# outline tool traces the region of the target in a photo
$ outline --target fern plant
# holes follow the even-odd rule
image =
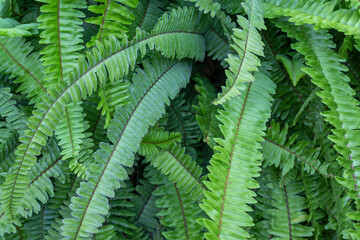
[[[358,1],[318,0],[94,0],[0,0],[0,239],[56,240],[61,239],[177,239],[197,240],[230,239],[360,239],[360,96],[359,43],[360,5]]]

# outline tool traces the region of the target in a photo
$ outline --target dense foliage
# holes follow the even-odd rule
[[[0,0],[0,239],[56,240],[61,239],[225,239],[360,239],[360,110],[359,106],[360,76],[359,62],[360,40],[360,3],[356,0],[42,0]]]

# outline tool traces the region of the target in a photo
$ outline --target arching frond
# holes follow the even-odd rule
[[[225,71],[227,78],[226,85],[222,87],[222,91],[214,101],[213,104],[221,104],[240,94],[240,91],[245,89],[246,87],[244,83],[250,82],[255,80],[251,73],[258,70],[258,67],[261,65],[258,56],[263,56],[263,48],[259,46],[265,45],[261,41],[261,37],[258,30],[265,29],[265,27],[262,15],[262,2],[258,0],[246,0],[243,6],[247,15],[248,15],[248,19],[238,14],[237,22],[242,29],[235,28],[232,38],[234,42],[231,46],[236,52],[236,54],[229,54],[226,60],[229,65],[229,69]]]
[[[62,235],[72,238],[85,239],[89,237],[89,234],[96,233],[104,220],[104,216],[108,213],[107,197],[114,197],[114,190],[120,187],[120,182],[126,178],[127,174],[123,166],[133,166],[134,154],[138,149],[142,138],[146,133],[149,127],[155,124],[164,112],[165,108],[165,104],[169,104],[169,98],[173,98],[177,94],[181,87],[184,87],[189,80],[191,69],[189,63],[183,61],[179,62],[168,61],[163,59],[154,59],[152,63],[144,62],[144,70],[139,69],[133,79],[133,84],[130,89],[132,93],[131,99],[132,103],[122,108],[117,108],[115,115],[108,132],[108,136],[113,145],[105,144],[100,144],[100,149],[94,155],[97,164],[90,165],[89,170],[90,172],[88,181],[83,183],[77,191],[78,197],[72,198],[70,206],[74,218],[63,219]]]
[[[223,105],[224,110],[219,112],[218,119],[222,124],[220,127],[225,139],[214,139],[219,145],[214,147],[217,151],[210,161],[209,173],[208,177],[210,181],[205,181],[205,184],[209,190],[204,192],[205,199],[200,206],[206,212],[210,219],[203,219],[205,226],[209,232],[204,235],[209,239],[246,239],[250,237],[246,229],[254,224],[248,213],[252,209],[247,205],[255,202],[254,198],[255,194],[251,189],[258,188],[258,183],[253,179],[259,175],[261,154],[258,150],[262,147],[258,143],[264,134],[265,124],[270,116],[271,98],[270,94],[274,94],[275,84],[264,73],[260,72],[255,74],[255,81],[247,84],[247,88],[242,91],[241,95],[228,101]],[[259,106],[256,108],[252,106]]]
[[[357,28],[360,23],[360,12],[356,9],[339,9],[334,11],[336,1],[327,1],[329,2],[322,1],[290,0],[265,0],[265,15],[267,18],[271,18],[283,16],[290,17],[289,21],[298,24],[296,25],[305,24],[314,24],[316,29],[328,29],[333,28],[348,35],[354,35],[355,39],[360,39],[360,30]]]
[[[168,176],[171,181],[176,184],[177,188],[181,189],[181,190],[190,195],[192,199],[197,200],[202,196],[204,190],[204,186],[202,184],[203,179],[201,177],[202,170],[196,163],[189,155],[185,154],[185,148],[181,148],[181,145],[171,144],[168,148],[164,150],[160,150],[159,153],[149,158],[151,165],[160,170],[163,174]]]
[[[66,86],[62,85],[48,91],[49,95],[45,95],[42,102],[37,105],[32,117],[30,117],[28,125],[29,129],[25,131],[25,136],[20,137],[21,143],[18,148],[16,160],[12,169],[2,187],[4,191],[2,198],[3,206],[8,217],[12,219],[16,217],[19,205],[23,196],[26,185],[29,182],[27,173],[34,164],[36,160],[36,156],[40,154],[41,147],[45,145],[47,139],[55,129],[55,126],[64,113],[66,104],[73,102],[77,102],[89,95],[91,95],[98,85],[98,81],[104,83],[108,78],[112,79],[124,77],[134,67],[138,56],[138,50],[141,50],[141,56],[145,54],[147,45],[152,49],[156,49],[166,56],[174,58],[181,58],[188,57],[198,59],[203,59],[205,51],[204,41],[200,32],[201,28],[199,25],[201,19],[194,9],[185,8],[181,9],[173,10],[170,15],[166,14],[161,18],[150,35],[138,30],[136,37],[130,43],[124,38],[121,43],[113,37],[103,43],[97,42],[97,48],[92,48],[92,52],[87,52],[87,60],[80,58],[78,62],[78,68],[74,69],[70,76],[70,84]],[[186,20],[188,16],[192,20],[190,23]],[[177,21],[180,16],[183,21]],[[172,31],[177,28],[181,31]]]

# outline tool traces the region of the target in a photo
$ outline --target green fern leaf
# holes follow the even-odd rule
[[[258,0],[246,0],[243,6],[248,16],[248,20],[239,14],[238,17],[237,22],[242,29],[235,28],[233,37],[232,38],[235,44],[231,45],[235,50],[237,55],[229,54],[226,60],[230,67],[226,72],[227,79],[226,84],[222,89],[222,91],[214,101],[213,104],[221,104],[240,94],[240,91],[245,89],[246,87],[244,83],[253,81],[255,80],[251,73],[258,70],[258,68],[261,65],[258,56],[263,56],[263,47],[264,45],[261,41],[261,37],[257,30],[265,29],[265,27],[262,15],[262,2]]]
[[[65,0],[61,1],[55,0],[37,0],[48,4],[42,6],[40,9],[43,14],[38,17],[37,21],[40,22],[39,29],[44,29],[40,35],[41,38],[40,43],[48,45],[41,51],[42,57],[43,65],[47,67],[45,71],[46,75],[44,81],[49,82],[58,81],[67,83],[69,74],[76,65],[76,59],[81,55],[77,52],[83,49],[82,42],[82,32],[83,30],[81,26],[82,22],[79,18],[85,17],[85,15],[77,9],[82,9],[86,7],[86,3],[85,0]]]
[[[274,93],[275,85],[264,73],[260,72],[255,74],[256,81],[247,84],[247,88],[242,92],[240,96],[234,98],[224,104],[224,111],[219,111],[218,119],[223,125],[219,126],[226,139],[215,139],[219,145],[214,148],[219,152],[214,154],[210,162],[209,173],[208,177],[210,181],[205,181],[205,184],[209,190],[204,192],[206,198],[200,206],[208,215],[210,219],[204,219],[204,223],[209,232],[204,235],[208,239],[246,239],[250,237],[245,228],[253,225],[251,217],[246,213],[252,210],[248,205],[255,202],[254,198],[255,194],[251,189],[258,188],[258,184],[253,178],[259,176],[261,154],[258,149],[262,146],[256,141],[261,141],[264,134],[265,124],[270,116],[271,98],[270,94]]]
[[[18,146],[17,157],[12,172],[7,177],[2,188],[6,194],[3,194],[1,199],[6,213],[10,219],[14,219],[17,214],[18,207],[23,196],[26,185],[29,182],[27,173],[34,164],[36,160],[36,156],[40,154],[41,146],[45,145],[47,139],[55,129],[55,126],[64,113],[66,104],[79,101],[87,96],[92,94],[99,82],[104,83],[108,77],[112,80],[121,78],[128,74],[129,70],[134,68],[138,55],[138,49],[143,57],[146,52],[146,45],[149,45],[151,49],[159,50],[165,56],[181,58],[188,57],[198,59],[203,59],[205,54],[204,40],[199,29],[200,17],[198,13],[193,9],[184,8],[171,11],[171,15],[166,14],[161,18],[150,35],[138,30],[137,34],[133,40],[129,43],[124,37],[121,43],[113,37],[103,43],[97,42],[97,48],[93,48],[92,51],[87,53],[87,61],[83,57],[78,60],[78,67],[70,74],[70,84],[66,86],[60,85],[53,89],[48,90],[49,95],[45,95],[42,102],[37,105],[37,110],[33,111],[34,116],[30,117],[28,125],[29,129],[25,131],[25,135],[20,139],[22,143]],[[178,18],[194,20],[189,24],[186,20],[178,21]],[[181,31],[172,31],[178,27]]]
[[[79,196],[72,199],[70,206],[72,210],[73,218],[63,220],[62,235],[70,238],[87,239],[89,234],[96,233],[104,220],[104,216],[108,213],[107,197],[114,197],[114,189],[120,188],[120,181],[122,181],[128,176],[123,166],[133,166],[134,154],[138,149],[140,145],[141,139],[146,133],[150,125],[154,125],[164,112],[165,108],[165,104],[169,104],[169,97],[173,99],[182,86],[183,88],[189,80],[191,69],[191,65],[185,61],[178,62],[174,62],[161,59],[154,59],[152,63],[144,62],[144,70],[139,69],[133,79],[133,84],[130,90],[133,94],[131,98],[132,103],[121,109],[118,107],[108,132],[108,136],[113,145],[102,143],[99,150],[93,155],[98,164],[92,164],[89,168],[90,173],[88,181],[83,183],[77,191]]]
[[[127,28],[126,25],[130,25],[135,18],[132,12],[125,7],[134,8],[138,5],[138,0],[95,0],[103,4],[89,6],[88,10],[97,14],[102,14],[95,17],[87,18],[85,21],[89,23],[95,24],[100,26],[98,33],[94,36],[91,39],[86,45],[90,47],[94,46],[96,40],[101,41],[108,38],[111,34],[118,38],[122,38],[122,32],[127,32]]]
[[[10,92],[10,88],[0,88],[0,116],[2,116],[10,126],[9,127],[10,129],[14,129],[21,134],[26,127],[27,120],[24,113],[16,106],[16,101],[12,100],[12,95]]]
[[[2,63],[0,66],[0,72],[9,73],[11,78],[18,77],[13,81],[16,83],[21,83],[21,84],[17,91],[18,91],[27,96],[28,99],[30,99],[30,104],[41,101],[42,96],[47,95],[47,86],[45,85],[43,80],[45,76],[43,67],[38,59],[38,53],[31,53],[33,47],[30,46],[30,43],[25,43],[25,40],[20,38],[12,38],[0,37],[0,62]]]
[[[143,31],[150,32],[153,28],[157,22],[159,18],[163,15],[163,10],[167,4],[165,1],[159,0],[140,0],[136,8],[133,12],[135,18],[129,26],[128,28],[129,32],[129,36],[134,36],[136,32],[136,28],[139,28],[143,30]]]
[[[202,170],[196,163],[189,155],[185,154],[185,148],[181,148],[181,146],[176,144],[171,144],[166,150],[162,150],[157,154],[148,158],[152,166],[153,166],[169,177],[170,181],[176,184],[177,188],[181,189],[181,190],[190,195],[192,199],[197,200],[202,196],[204,189],[202,183],[203,179],[201,177]]]
[[[165,149],[169,147],[171,143],[180,142],[181,140],[181,135],[180,133],[172,132],[165,131],[164,128],[160,127],[152,127],[143,138],[141,143],[140,146],[138,153],[143,156],[150,156],[159,152],[159,148],[161,149]]]

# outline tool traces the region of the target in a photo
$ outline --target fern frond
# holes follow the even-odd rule
[[[76,104],[68,104],[65,108],[64,114],[59,123],[56,127],[55,134],[57,138],[62,149],[61,155],[63,156],[63,160],[74,159],[79,154],[82,142],[85,137],[84,132],[85,131],[83,122],[84,120],[84,115],[82,112],[82,107],[80,106],[81,102]]]
[[[234,42],[231,46],[236,52],[236,54],[229,54],[226,61],[229,65],[229,69],[225,71],[227,78],[226,85],[222,87],[222,91],[214,101],[213,104],[221,104],[240,94],[240,91],[245,89],[246,87],[244,83],[253,81],[255,80],[251,72],[257,71],[259,66],[261,65],[258,56],[263,56],[263,47],[264,45],[261,41],[261,37],[258,30],[265,29],[265,27],[262,15],[262,2],[258,0],[246,0],[243,6],[249,19],[248,19],[238,14],[237,22],[242,29],[235,28],[232,38]]]
[[[20,37],[30,36],[34,34],[37,34],[37,23],[21,24],[14,20],[10,18],[6,18],[4,19],[0,17],[0,36],[9,37],[9,38]]]
[[[118,38],[122,38],[122,32],[128,32],[126,25],[130,25],[135,18],[132,12],[125,7],[131,8],[135,8],[138,4],[139,0],[97,0],[95,1],[103,4],[93,5],[89,6],[88,11],[101,15],[95,17],[87,18],[85,21],[92,24],[99,25],[99,30],[97,34],[91,38],[91,40],[87,43],[87,47],[91,47],[95,45],[95,40],[101,41],[108,38],[111,34]]]
[[[169,177],[170,181],[176,184],[177,188],[181,189],[185,193],[190,195],[192,199],[197,200],[202,196],[204,189],[202,182],[204,180],[201,177],[202,170],[196,163],[189,155],[185,154],[185,148],[181,148],[181,146],[176,144],[172,144],[165,150],[160,150],[158,154],[147,158],[153,166],[159,170],[165,175]]]
[[[339,9],[334,11],[335,3],[336,1],[327,2],[322,0],[320,1],[292,0],[265,0],[265,16],[268,18],[274,18],[282,16],[290,17],[288,21],[293,22],[297,25],[310,24],[314,24],[314,30],[325,29],[335,29],[347,35],[354,35],[355,39],[360,39],[360,31],[358,27],[360,23],[360,12],[356,9]]]
[[[169,182],[159,187],[152,193],[159,198],[155,203],[158,208],[162,210],[156,214],[161,217],[160,223],[167,228],[166,231],[162,232],[163,236],[167,239],[202,239],[202,230],[201,226],[197,221],[197,219],[202,212],[195,200],[178,188],[176,184]]]
[[[85,137],[81,146],[81,148],[79,153],[76,157],[71,160],[69,164],[69,168],[73,173],[77,174],[78,177],[83,179],[87,179],[86,173],[87,167],[91,164],[92,160],[93,149],[94,145],[91,133],[86,132],[84,135]],[[88,124],[84,124],[87,125],[83,128],[88,128]]]
[[[13,81],[16,83],[21,83],[20,87],[16,90],[27,96],[30,101],[30,104],[41,101],[42,96],[47,95],[47,86],[45,85],[43,80],[45,76],[43,67],[38,59],[38,53],[31,53],[33,47],[30,46],[30,43],[25,43],[25,40],[20,38],[12,38],[0,37],[0,62],[2,63],[0,66],[0,72],[9,73],[11,78],[18,77]]]
[[[103,43],[97,42],[98,47],[87,53],[87,61],[83,58],[79,59],[78,66],[70,75],[70,84],[66,86],[60,85],[57,87],[49,90],[49,96],[44,96],[42,102],[38,104],[33,116],[28,119],[28,126],[30,130],[25,130],[25,136],[21,137],[22,144],[18,146],[17,157],[12,170],[7,176],[7,178],[2,188],[6,194],[2,195],[3,208],[10,219],[14,219],[17,214],[17,209],[23,196],[26,185],[29,181],[27,175],[27,173],[34,164],[36,160],[36,156],[40,155],[41,146],[44,146],[48,137],[52,135],[56,125],[64,113],[65,105],[71,102],[77,102],[89,95],[91,95],[96,88],[98,81],[104,83],[108,77],[113,77],[118,79],[125,76],[130,70],[134,68],[138,55],[138,50],[141,50],[142,57],[146,52],[146,44],[152,49],[159,50],[165,56],[181,58],[188,57],[198,59],[203,59],[205,51],[204,41],[199,29],[200,15],[193,9],[184,8],[171,11],[171,15],[166,14],[161,18],[150,35],[138,30],[136,37],[129,43],[124,37],[121,43],[113,37]],[[186,20],[178,21],[178,18],[194,20],[190,23]],[[181,31],[173,31],[179,27]]]
[[[20,110],[16,105],[16,101],[12,100],[12,95],[10,92],[10,88],[0,88],[0,116],[2,116],[10,126],[9,128],[14,129],[18,132],[21,133],[26,127],[27,120],[23,111]]]
[[[271,239],[281,240],[282,239],[305,239],[312,236],[314,228],[302,225],[303,222],[307,221],[309,217],[305,210],[307,209],[306,199],[302,195],[304,190],[301,182],[295,181],[281,187],[277,184],[278,178],[278,171],[274,170],[272,171],[265,171],[268,173],[263,177],[269,182],[266,184],[267,190],[270,195],[271,199],[263,198],[262,200],[271,207],[270,209],[266,208],[264,209],[270,217],[268,218],[270,228],[266,231],[272,235]],[[259,190],[259,195],[263,197],[263,192]]]
[[[253,225],[252,218],[246,213],[252,210],[248,205],[255,202],[254,198],[255,194],[251,189],[258,188],[258,184],[253,178],[259,176],[261,154],[258,150],[262,147],[257,141],[261,141],[265,128],[265,124],[270,116],[271,98],[270,94],[274,94],[275,85],[262,71],[255,74],[255,82],[246,83],[247,87],[240,95],[228,101],[223,106],[225,111],[219,111],[218,119],[223,124],[219,127],[226,139],[214,139],[219,145],[214,147],[218,152],[214,154],[210,162],[209,173],[208,177],[210,181],[205,181],[205,184],[209,190],[204,192],[206,198],[200,206],[206,212],[210,219],[203,219],[204,223],[209,232],[204,235],[209,239],[246,239],[250,237],[246,229]]]
[[[212,1],[214,0],[186,0],[184,1],[194,2],[196,7],[198,7],[200,11],[202,11],[206,14],[210,12],[211,17],[213,17],[219,13],[221,9],[221,5],[219,3],[215,2]]]
[[[196,143],[201,134],[201,132],[195,117],[193,113],[194,111],[190,102],[186,100],[184,93],[180,93],[175,99],[171,101],[170,105],[167,108],[167,112],[166,116],[167,120],[166,129],[170,131],[178,132],[182,134],[182,145],[187,148],[187,152],[194,157],[196,157],[195,151],[192,145]]]
[[[37,20],[40,24],[38,28],[43,30],[40,34],[40,43],[48,45],[41,51],[43,65],[46,66],[44,73],[46,73],[44,81],[49,82],[58,81],[63,82],[67,82],[69,73],[76,67],[76,59],[80,56],[79,51],[83,49],[82,42],[82,34],[83,28],[79,25],[83,25],[80,19],[86,16],[80,11],[77,9],[82,9],[86,7],[86,3],[85,0],[65,0],[61,1],[55,0],[37,0],[40,2],[47,3],[40,8],[40,9],[43,14],[38,17]]]
[[[163,127],[151,127],[147,133],[143,138],[141,144],[140,142],[140,147],[138,153],[143,156],[150,156],[159,152],[159,148],[161,149],[165,149],[169,147],[171,143],[180,142],[181,140],[181,134],[176,132],[171,132],[165,131]]]
[[[290,24],[278,22],[278,25],[291,36],[301,41],[292,46],[298,51],[305,56],[306,64],[310,67],[303,69],[312,79],[313,83],[323,90],[316,93],[331,110],[322,113],[326,120],[334,126],[333,133],[329,138],[335,144],[335,148],[341,155],[336,159],[345,169],[344,173],[342,177],[336,177],[337,180],[349,190],[350,196],[354,199],[358,199],[359,194],[359,181],[357,178],[360,160],[359,149],[360,143],[357,137],[359,134],[360,124],[360,120],[353,117],[360,114],[359,102],[354,98],[355,92],[348,83],[350,78],[342,72],[348,69],[340,63],[344,60],[331,49],[335,46],[331,41],[331,36],[324,31],[320,31],[314,32],[311,26],[306,26],[300,31]],[[354,239],[360,237],[360,226],[354,225],[355,229],[349,232]],[[356,222],[359,217],[358,211],[347,215]],[[356,208],[360,208],[359,201]]]
[[[265,142],[262,150],[264,161],[264,166],[269,166],[274,165],[278,168],[280,166],[282,171],[282,175],[285,175],[294,167],[295,159],[304,163],[304,170],[312,174],[316,172],[326,177],[335,177],[326,173],[326,165],[322,165],[318,157],[318,151],[314,149],[308,148],[309,142],[303,141],[297,141],[296,143],[297,136],[295,135],[290,136],[287,141],[288,128],[287,124],[282,130],[279,124],[272,121],[267,133],[267,134],[264,138]]]
[[[53,185],[51,178],[57,179],[64,184],[65,181],[64,168],[60,151],[55,140],[51,140],[43,152],[43,156],[33,167],[29,173],[29,177],[30,181],[25,192],[25,196],[22,204],[26,211],[21,213],[22,215],[27,216],[31,216],[33,212],[38,213],[41,209],[39,202],[43,204],[47,202],[49,198],[54,196]]]
[[[114,82],[105,84],[105,85],[100,87],[98,94],[101,98],[97,107],[97,109],[102,109],[101,112],[102,115],[106,115],[105,124],[104,128],[105,127],[106,129],[109,125],[116,106],[122,107],[129,103],[128,97],[129,99],[128,85],[121,80],[119,80]]]
[[[128,28],[129,32],[129,36],[133,36],[136,32],[136,28],[140,28],[144,31],[149,32],[151,31],[158,20],[162,15],[167,4],[165,1],[159,0],[140,0],[137,6],[133,11],[135,18],[129,26]]]
[[[117,108],[115,115],[108,132],[108,136],[110,140],[114,145],[104,144],[100,144],[100,149],[93,155],[98,164],[92,164],[89,168],[90,173],[88,181],[83,183],[77,191],[79,196],[72,198],[70,206],[72,210],[73,218],[63,220],[64,224],[62,231],[63,236],[74,238],[85,239],[89,237],[89,234],[96,233],[104,220],[104,215],[108,214],[108,208],[107,197],[114,197],[114,190],[120,187],[120,181],[122,181],[128,176],[123,166],[133,166],[134,154],[138,149],[140,145],[141,139],[146,133],[150,125],[154,125],[164,112],[165,108],[165,104],[169,104],[169,98],[174,98],[180,89],[185,86],[189,79],[191,71],[191,65],[186,62],[174,62],[163,59],[154,59],[152,63],[144,62],[144,70],[139,69],[133,79],[133,84],[130,89],[133,94],[131,98],[132,103],[122,108]]]
[[[193,108],[197,111],[196,117],[199,127],[203,134],[203,141],[209,144],[212,149],[216,144],[214,139],[222,136],[221,131],[220,133],[218,118],[217,120],[216,116],[218,112],[218,106],[211,104],[211,103],[216,96],[216,91],[208,79],[201,79],[195,77],[194,80],[197,84],[195,86],[196,91],[199,93],[198,97],[198,101],[197,105],[193,105]]]
[[[153,193],[158,187],[158,185],[153,185],[148,181],[140,178],[139,183],[136,187],[136,192],[138,193],[139,197],[134,198],[132,201],[134,206],[135,218],[137,225],[145,229],[147,232],[154,233],[159,226],[159,223],[156,217],[156,215],[159,210],[155,205],[157,198]],[[143,171],[147,172],[148,167]],[[143,174],[146,175],[146,173]]]
[[[229,40],[225,34],[223,28],[220,21],[215,21],[205,34],[204,36],[206,43],[206,50],[208,51],[208,55],[213,57],[212,58],[212,59],[220,61],[223,66],[227,66],[227,64],[224,60],[226,56],[230,53],[230,45]]]

